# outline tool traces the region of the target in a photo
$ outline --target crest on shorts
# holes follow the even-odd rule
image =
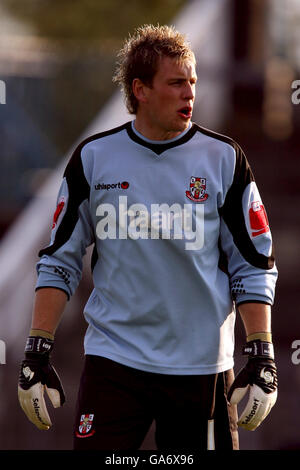
[[[94,417],[94,414],[82,414],[80,418],[80,422],[79,425],[78,430],[76,433],[77,437],[88,437],[94,434],[95,430],[93,429],[92,429]]]
[[[208,195],[206,192],[206,178],[201,177],[197,177],[191,176],[190,181],[189,190],[186,191],[186,196],[192,201],[197,203],[206,201],[208,197]]]

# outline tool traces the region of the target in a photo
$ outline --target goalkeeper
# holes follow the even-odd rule
[[[268,415],[277,398],[277,376],[271,332],[271,314],[277,277],[271,234],[266,212],[251,169],[243,151],[232,139],[203,128],[191,121],[196,92],[196,58],[184,37],[172,27],[145,25],[129,38],[120,52],[115,79],[124,92],[127,107],[134,119],[118,127],[87,138],[75,150],[64,172],[54,217],[50,244],[40,252],[33,318],[19,377],[19,401],[28,418],[39,428],[47,430],[52,424],[44,399],[45,391],[56,408],[66,401],[61,381],[50,360],[56,330],[67,302],[77,288],[82,272],[82,258],[88,246],[95,245],[91,261],[94,287],[84,310],[87,327],[84,342],[85,361],[80,382],[74,424],[74,449],[139,449],[153,421],[156,425],[155,439],[158,449],[238,449],[238,425],[254,431]],[[234,329],[237,310],[245,325],[245,365],[234,380]],[[247,403],[237,418],[237,405],[247,393]]]

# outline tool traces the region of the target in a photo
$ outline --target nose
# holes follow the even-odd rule
[[[186,86],[184,88],[183,92],[184,96],[183,96],[185,100],[190,100],[194,101],[195,95],[195,85],[190,83],[191,82],[187,82]]]

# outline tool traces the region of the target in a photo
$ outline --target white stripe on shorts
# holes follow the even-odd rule
[[[207,450],[215,450],[215,446],[214,431],[214,420],[212,419],[210,420],[208,420],[207,429]]]

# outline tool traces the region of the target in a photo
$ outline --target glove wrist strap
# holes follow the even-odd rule
[[[256,340],[259,340],[267,342],[272,343],[272,333],[270,332],[257,332],[247,336],[246,341],[248,342]]]
[[[47,331],[40,329],[31,329],[29,333],[29,336],[39,336],[45,338],[47,338],[53,341],[54,339],[54,335]]]
[[[48,338],[43,337],[39,336],[29,336],[27,339],[25,347],[25,354],[30,353],[35,353],[40,354],[49,355],[53,348],[54,342],[54,341]]]
[[[258,340],[254,340],[246,343],[246,344],[243,348],[242,353],[243,355],[247,355],[250,357],[261,357],[269,359],[274,359],[274,350],[273,343],[265,341]]]

